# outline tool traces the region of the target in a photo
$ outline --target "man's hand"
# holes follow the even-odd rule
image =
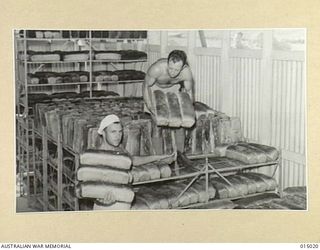
[[[102,203],[104,204],[109,205],[110,205],[116,202],[115,196],[113,192],[111,191],[110,191],[106,193],[104,197],[105,198],[99,199],[97,200]]]
[[[167,164],[171,164],[172,162],[176,161],[177,156],[177,152],[173,152],[172,154],[168,155],[163,155],[163,157],[159,160],[162,162]]]

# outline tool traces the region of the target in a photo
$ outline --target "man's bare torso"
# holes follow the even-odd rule
[[[156,85],[161,88],[167,88],[171,87],[179,82],[187,80],[185,76],[185,71],[189,70],[189,67],[187,66],[184,67],[178,76],[173,78],[169,76],[168,71],[168,66],[167,61],[166,59],[162,59],[157,62],[157,63],[153,65],[153,67],[157,67],[158,69],[159,70],[157,75],[153,76],[151,76],[155,78],[155,85]]]

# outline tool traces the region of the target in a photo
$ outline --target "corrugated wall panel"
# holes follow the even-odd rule
[[[261,72],[260,74],[261,66],[261,60],[253,58],[245,58],[235,57],[230,59],[230,68],[232,91],[230,98],[230,100],[223,100],[226,101],[233,101],[232,110],[232,116],[240,117],[242,125],[243,132],[245,137],[252,141],[258,141],[258,137],[259,125],[258,123],[260,99],[259,98],[259,94],[261,83]]]
[[[292,186],[305,186],[306,184],[306,176],[305,165],[295,163],[295,162],[284,159],[283,159],[282,163],[283,171],[283,186],[284,188]]]
[[[206,56],[200,55],[196,55],[195,63],[195,67],[192,72],[194,77],[195,83],[195,100],[205,103],[214,109],[218,110],[221,104],[220,95],[221,69],[221,60],[219,56],[214,56],[210,55]]]
[[[294,154],[298,156],[303,160],[305,156],[305,85],[303,77],[304,74],[303,69],[305,63],[301,61],[285,60],[273,60],[272,71],[272,91],[271,124],[271,145],[275,147]],[[305,164],[298,163],[293,161],[288,154],[283,154],[282,161],[284,175],[284,187],[291,186],[306,185],[306,181]]]

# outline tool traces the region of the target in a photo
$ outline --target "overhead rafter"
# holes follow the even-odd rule
[[[201,45],[203,48],[207,48],[206,38],[205,35],[204,30],[199,30],[199,34]]]

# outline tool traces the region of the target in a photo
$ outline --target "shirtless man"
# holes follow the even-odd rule
[[[191,70],[187,62],[187,57],[184,51],[178,50],[174,50],[169,54],[168,59],[163,58],[151,65],[147,72],[143,86],[143,93],[145,105],[145,111],[154,114],[154,111],[152,103],[152,92],[157,89],[161,89],[161,90],[166,92],[171,91],[173,92],[184,91],[188,93],[192,101],[194,101],[194,92],[193,88],[194,83]]]

